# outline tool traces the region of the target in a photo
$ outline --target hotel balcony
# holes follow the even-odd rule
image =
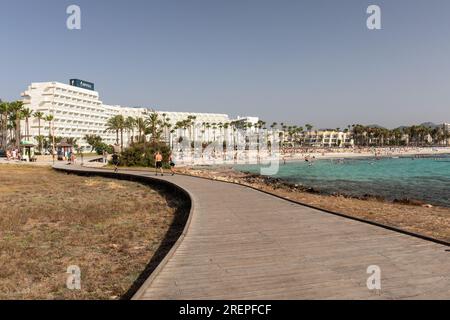
[[[42,105],[52,104],[52,101],[50,100],[45,99],[39,102],[39,107],[44,106]]]

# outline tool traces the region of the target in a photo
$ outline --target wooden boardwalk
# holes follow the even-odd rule
[[[450,299],[450,252],[449,247],[364,223],[336,216],[300,205],[239,185],[185,176],[167,176],[160,178],[174,183],[187,191],[194,201],[187,233],[174,251],[135,295],[135,299],[433,299]],[[366,272],[369,265],[379,266],[381,270],[381,291],[369,290],[365,282],[369,276]],[[126,171],[130,173],[155,178],[151,173]]]

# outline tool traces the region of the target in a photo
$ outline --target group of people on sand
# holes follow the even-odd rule
[[[8,149],[6,152],[6,156],[8,161],[15,160],[21,160],[21,154],[19,149],[18,148],[14,148],[12,149]]]
[[[389,156],[390,157],[406,155],[425,154],[434,154],[439,153],[438,149],[430,147],[395,146],[379,147],[367,147],[358,146],[351,148],[295,148],[283,149],[281,153],[283,159],[292,160],[306,160],[314,156],[318,158],[323,158],[329,156],[331,157],[342,154],[343,157],[349,157],[353,156],[358,157],[362,156],[379,157]]]

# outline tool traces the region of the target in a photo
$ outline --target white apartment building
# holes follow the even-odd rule
[[[443,126],[444,130],[447,130],[445,131],[450,132],[450,123],[444,123]]]
[[[228,123],[230,122],[229,116],[225,114],[205,113],[179,112],[161,111],[157,111],[161,120],[165,119],[171,125],[171,129],[175,129],[176,123],[187,119],[189,116],[194,117],[192,131],[192,138],[197,141],[206,137],[209,131],[212,131],[206,129],[206,126],[210,126]],[[178,129],[173,134],[165,134],[167,140],[172,140],[172,138],[176,138],[182,136],[190,136],[184,129]]]
[[[354,141],[350,132],[346,132],[330,130],[324,130],[322,131],[311,131],[306,133],[304,137],[305,144],[310,146],[317,147],[350,147],[354,145]]]
[[[99,93],[93,90],[94,85],[80,80],[70,80],[71,85],[58,82],[41,82],[33,83],[21,94],[24,104],[24,108],[30,108],[33,112],[40,111],[46,116],[53,114],[54,118],[52,130],[47,121],[41,119],[41,135],[48,136],[51,130],[53,135],[65,138],[76,138],[79,146],[85,150],[90,149],[84,137],[88,134],[101,136],[104,142],[111,145],[116,143],[116,134],[112,132],[105,132],[107,120],[121,113],[125,118],[130,116],[134,118],[140,117],[144,118],[152,110],[145,108],[134,108],[115,105],[104,105],[100,99]],[[157,111],[161,120],[165,119],[174,128],[178,121],[186,120],[190,116],[195,116],[194,125],[194,138],[199,139],[204,133],[202,129],[206,123],[212,124],[229,123],[231,119],[225,114]],[[30,137],[26,138],[31,140],[39,134],[38,120],[33,116],[29,120],[30,130]],[[176,137],[187,134],[181,128],[172,135]],[[125,145],[131,139],[124,137]],[[24,131],[25,123],[23,122],[21,131]]]
[[[80,147],[87,147],[87,143],[83,139],[84,135],[91,134],[100,135],[106,143],[113,143],[115,138],[114,133],[105,133],[105,126],[107,119],[111,117],[114,113],[103,105],[102,101],[99,98],[98,92],[70,85],[57,82],[43,82],[41,83],[32,83],[25,92],[21,94],[23,98],[24,108],[29,108],[34,112],[39,111],[46,115],[53,115],[54,119],[52,129],[47,121],[41,119],[41,135],[49,135],[51,129],[53,135],[68,138],[76,138]],[[39,131],[37,119],[33,117],[29,119],[30,127],[30,138],[37,136]]]

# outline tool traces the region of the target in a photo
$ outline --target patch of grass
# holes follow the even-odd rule
[[[6,165],[0,168],[0,299],[117,299],[125,294],[144,270],[148,270],[150,259],[154,265],[159,262],[163,255],[177,239],[179,233],[171,229],[178,214],[186,214],[185,204],[182,199],[169,195],[163,190],[128,181],[121,181],[97,177],[84,177],[56,172],[48,168]],[[76,265],[81,269],[81,290],[72,291],[66,288],[67,266]],[[180,223],[174,227],[182,229],[183,225]]]

